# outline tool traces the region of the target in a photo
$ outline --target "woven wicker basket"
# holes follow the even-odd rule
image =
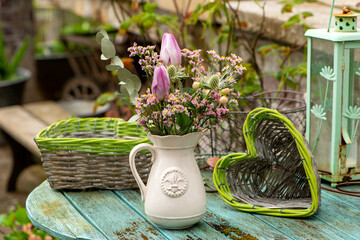
[[[219,160],[215,167],[213,176],[215,186],[221,195],[225,202],[239,210],[277,216],[300,217],[310,216],[315,213],[320,203],[320,179],[314,162],[302,136],[288,119],[276,111],[265,108],[260,108],[250,112],[244,124],[244,136],[247,146],[247,153],[234,153],[226,156]]]
[[[53,189],[114,189],[118,190],[123,189],[138,188],[129,166],[129,159],[128,155],[133,147],[141,143],[150,143],[144,132],[137,127],[135,123],[127,123],[120,119],[104,118],[72,118],[55,123],[41,131],[35,138],[35,140],[40,150],[43,167],[48,177],[48,181]],[[142,152],[138,155],[137,167],[140,177],[145,181],[147,180],[151,165],[151,154]]]

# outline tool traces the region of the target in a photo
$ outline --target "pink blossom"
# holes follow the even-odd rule
[[[166,66],[172,65],[176,65],[176,66],[181,64],[181,52],[177,42],[175,38],[172,34],[166,33],[164,33],[162,40],[162,42],[160,54],[160,58]]]
[[[152,89],[152,93],[156,96],[157,99],[162,100],[169,93],[170,89],[170,79],[167,71],[165,67],[166,66],[161,65],[156,67],[155,66],[153,80],[151,88]]]

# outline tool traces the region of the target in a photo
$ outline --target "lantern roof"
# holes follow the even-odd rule
[[[356,17],[360,15],[360,14],[354,13],[348,12],[350,13],[334,13],[333,16],[346,17]]]
[[[305,36],[308,37],[318,38],[322,39],[336,42],[351,41],[360,41],[360,30],[359,28],[357,32],[335,32],[334,29],[330,29],[329,33],[326,29],[311,29],[306,31]]]

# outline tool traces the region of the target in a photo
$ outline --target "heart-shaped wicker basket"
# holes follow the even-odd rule
[[[243,130],[247,148],[247,153],[234,153],[226,156],[219,160],[215,167],[213,177],[215,186],[223,199],[227,203],[239,210],[277,216],[300,217],[310,216],[315,213],[320,203],[320,180],[315,164],[304,140],[302,136],[293,125],[291,121],[275,110],[264,108],[258,108],[249,113],[244,124]]]

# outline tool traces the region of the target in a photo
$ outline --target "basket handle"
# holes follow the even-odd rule
[[[145,201],[146,194],[147,188],[140,177],[137,171],[135,163],[135,157],[137,153],[138,152],[142,150],[148,150],[151,152],[152,156],[151,160],[153,164],[156,158],[156,149],[151,145],[146,143],[142,143],[140,144],[139,144],[132,149],[129,156],[129,162],[130,168],[135,179],[140,189],[141,194],[142,198],[142,201]]]

